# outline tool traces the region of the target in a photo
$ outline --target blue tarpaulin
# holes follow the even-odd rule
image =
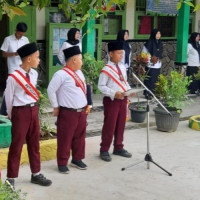
[[[147,0],[147,4],[146,11],[149,12],[157,13],[162,14],[169,14],[174,15],[178,14],[178,11],[176,7],[178,2],[180,1],[178,0],[159,0],[159,2],[157,5],[155,0]]]

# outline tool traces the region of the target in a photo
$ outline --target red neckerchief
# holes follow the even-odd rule
[[[120,75],[117,70],[115,70],[112,66],[108,65],[106,65],[110,70],[112,72],[110,72],[105,69],[104,69],[100,71],[108,75],[116,84],[120,86],[123,91],[126,92],[127,90],[126,91],[125,87],[127,84],[124,78],[123,77],[123,81],[120,80]],[[111,74],[112,73],[114,74]]]
[[[19,70],[14,70],[16,71],[9,75],[9,76],[13,77],[16,81],[25,91],[25,92],[35,100],[38,101],[38,100],[40,96],[39,92],[37,90],[31,83]]]
[[[86,91],[85,84],[82,80],[78,75],[78,74],[68,67],[66,66],[62,69],[71,76],[74,80],[77,86],[80,87],[84,94],[86,95]]]

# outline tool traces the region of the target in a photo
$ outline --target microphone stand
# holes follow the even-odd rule
[[[121,169],[123,171],[128,168],[133,167],[131,166],[135,166],[145,161],[147,161],[147,169],[150,169],[150,162],[154,164],[158,167],[164,171],[170,176],[172,176],[172,174],[159,165],[155,162],[154,161],[150,153],[149,140],[149,110],[150,112],[149,105],[149,100],[151,99],[147,98],[147,105],[146,109],[147,113],[147,154],[145,156],[144,161],[141,161],[137,163],[129,165],[128,166]],[[145,88],[148,93],[149,94],[154,98],[167,113],[172,117],[172,115],[165,107],[155,96],[152,92],[152,91],[148,89],[140,79],[132,72],[133,77]]]

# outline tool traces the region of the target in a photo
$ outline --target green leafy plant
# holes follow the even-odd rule
[[[194,75],[196,80],[200,80],[200,69],[199,69],[197,74]]]
[[[22,193],[21,190],[18,190],[12,191],[8,185],[6,184],[1,184],[0,182],[0,200],[25,200],[26,194],[27,193]]]
[[[132,110],[145,111],[146,111],[146,105],[142,102],[139,102],[135,103],[130,106]],[[133,106],[132,107],[132,105],[133,105]]]
[[[186,76],[185,78],[184,75],[176,71],[171,71],[170,75],[168,76],[166,76],[162,74],[159,77],[157,82],[156,83],[155,91],[156,95],[162,102],[164,104],[169,107],[174,108],[176,108],[179,112],[181,108],[184,107],[186,102],[190,102],[190,100],[187,94],[189,93],[188,88],[188,87],[191,82],[191,78]]]
[[[40,96],[40,98],[38,102],[39,106],[39,112],[40,128],[40,136],[43,137],[51,137],[55,136],[56,131],[55,128],[52,128],[50,120],[49,112],[48,112],[47,108],[51,106],[50,105],[46,91],[42,90],[39,90]],[[46,113],[45,116],[44,118],[44,113]]]
[[[180,10],[182,6],[184,3],[193,8],[193,12],[196,12],[199,8],[200,5],[199,4],[195,5],[194,6],[194,2],[193,4],[191,0],[186,1],[184,0],[179,0],[179,2],[177,4],[177,10]]]
[[[87,53],[83,55],[83,63],[82,70],[86,80],[86,83],[93,85],[93,89],[94,93],[98,93],[98,86],[97,88],[98,80],[100,72],[104,65],[104,62],[100,60],[97,60],[88,53]]]
[[[106,15],[108,10],[109,12],[113,4],[117,5],[120,9],[124,6],[127,1],[128,0],[109,0],[107,3],[106,7],[104,9],[105,0],[74,0],[74,2],[71,2],[71,0],[59,0],[58,3],[58,8],[64,12],[66,17],[70,19],[71,13],[77,13],[75,14],[79,17],[75,18],[74,23],[79,23],[83,26],[87,20],[93,18],[93,19],[98,18],[101,14]],[[45,7],[49,7],[51,5],[51,1],[49,0],[35,0],[31,1],[27,0],[1,0],[0,3],[0,18],[1,20],[3,14],[5,14],[11,19],[16,15],[25,15],[24,11],[21,9],[26,6],[31,2],[33,2],[33,5],[40,9],[40,10]],[[93,12],[90,11],[92,10]]]

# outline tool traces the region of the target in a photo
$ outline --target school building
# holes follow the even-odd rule
[[[132,53],[133,57],[139,54],[144,43],[149,37],[152,28],[156,28],[160,29],[164,46],[163,53],[163,62],[162,73],[167,73],[175,68],[176,54],[178,19],[178,13],[176,6],[179,0],[159,0],[159,5],[154,5],[156,0],[128,0],[126,6],[120,9],[114,5],[113,6],[107,16],[102,16],[94,21],[95,23],[92,28],[95,29],[94,42],[89,44],[94,46],[94,56],[98,59],[107,60],[107,42],[111,40],[115,40],[120,29],[128,29],[130,42],[132,46]],[[39,74],[39,79],[43,84],[47,84],[54,72],[58,70],[62,67],[59,63],[57,57],[58,51],[62,44],[67,38],[67,31],[74,26],[70,21],[74,16],[74,14],[71,15],[71,19],[66,19],[65,15],[59,10],[57,1],[52,0],[50,7],[43,8],[42,10],[38,10],[32,3],[24,9],[26,16],[15,16],[11,21],[5,14],[0,22],[0,44],[1,46],[5,37],[14,33],[15,29],[17,23],[23,21],[29,26],[26,34],[30,42],[36,41],[40,51],[41,62],[38,68]],[[200,10],[193,12],[192,8],[190,8],[189,21],[189,33],[196,31],[196,32],[200,32]],[[0,54],[0,92],[4,91],[7,76],[6,61]],[[200,0],[196,0],[195,4],[200,3]],[[77,23],[77,28],[80,28]]]

